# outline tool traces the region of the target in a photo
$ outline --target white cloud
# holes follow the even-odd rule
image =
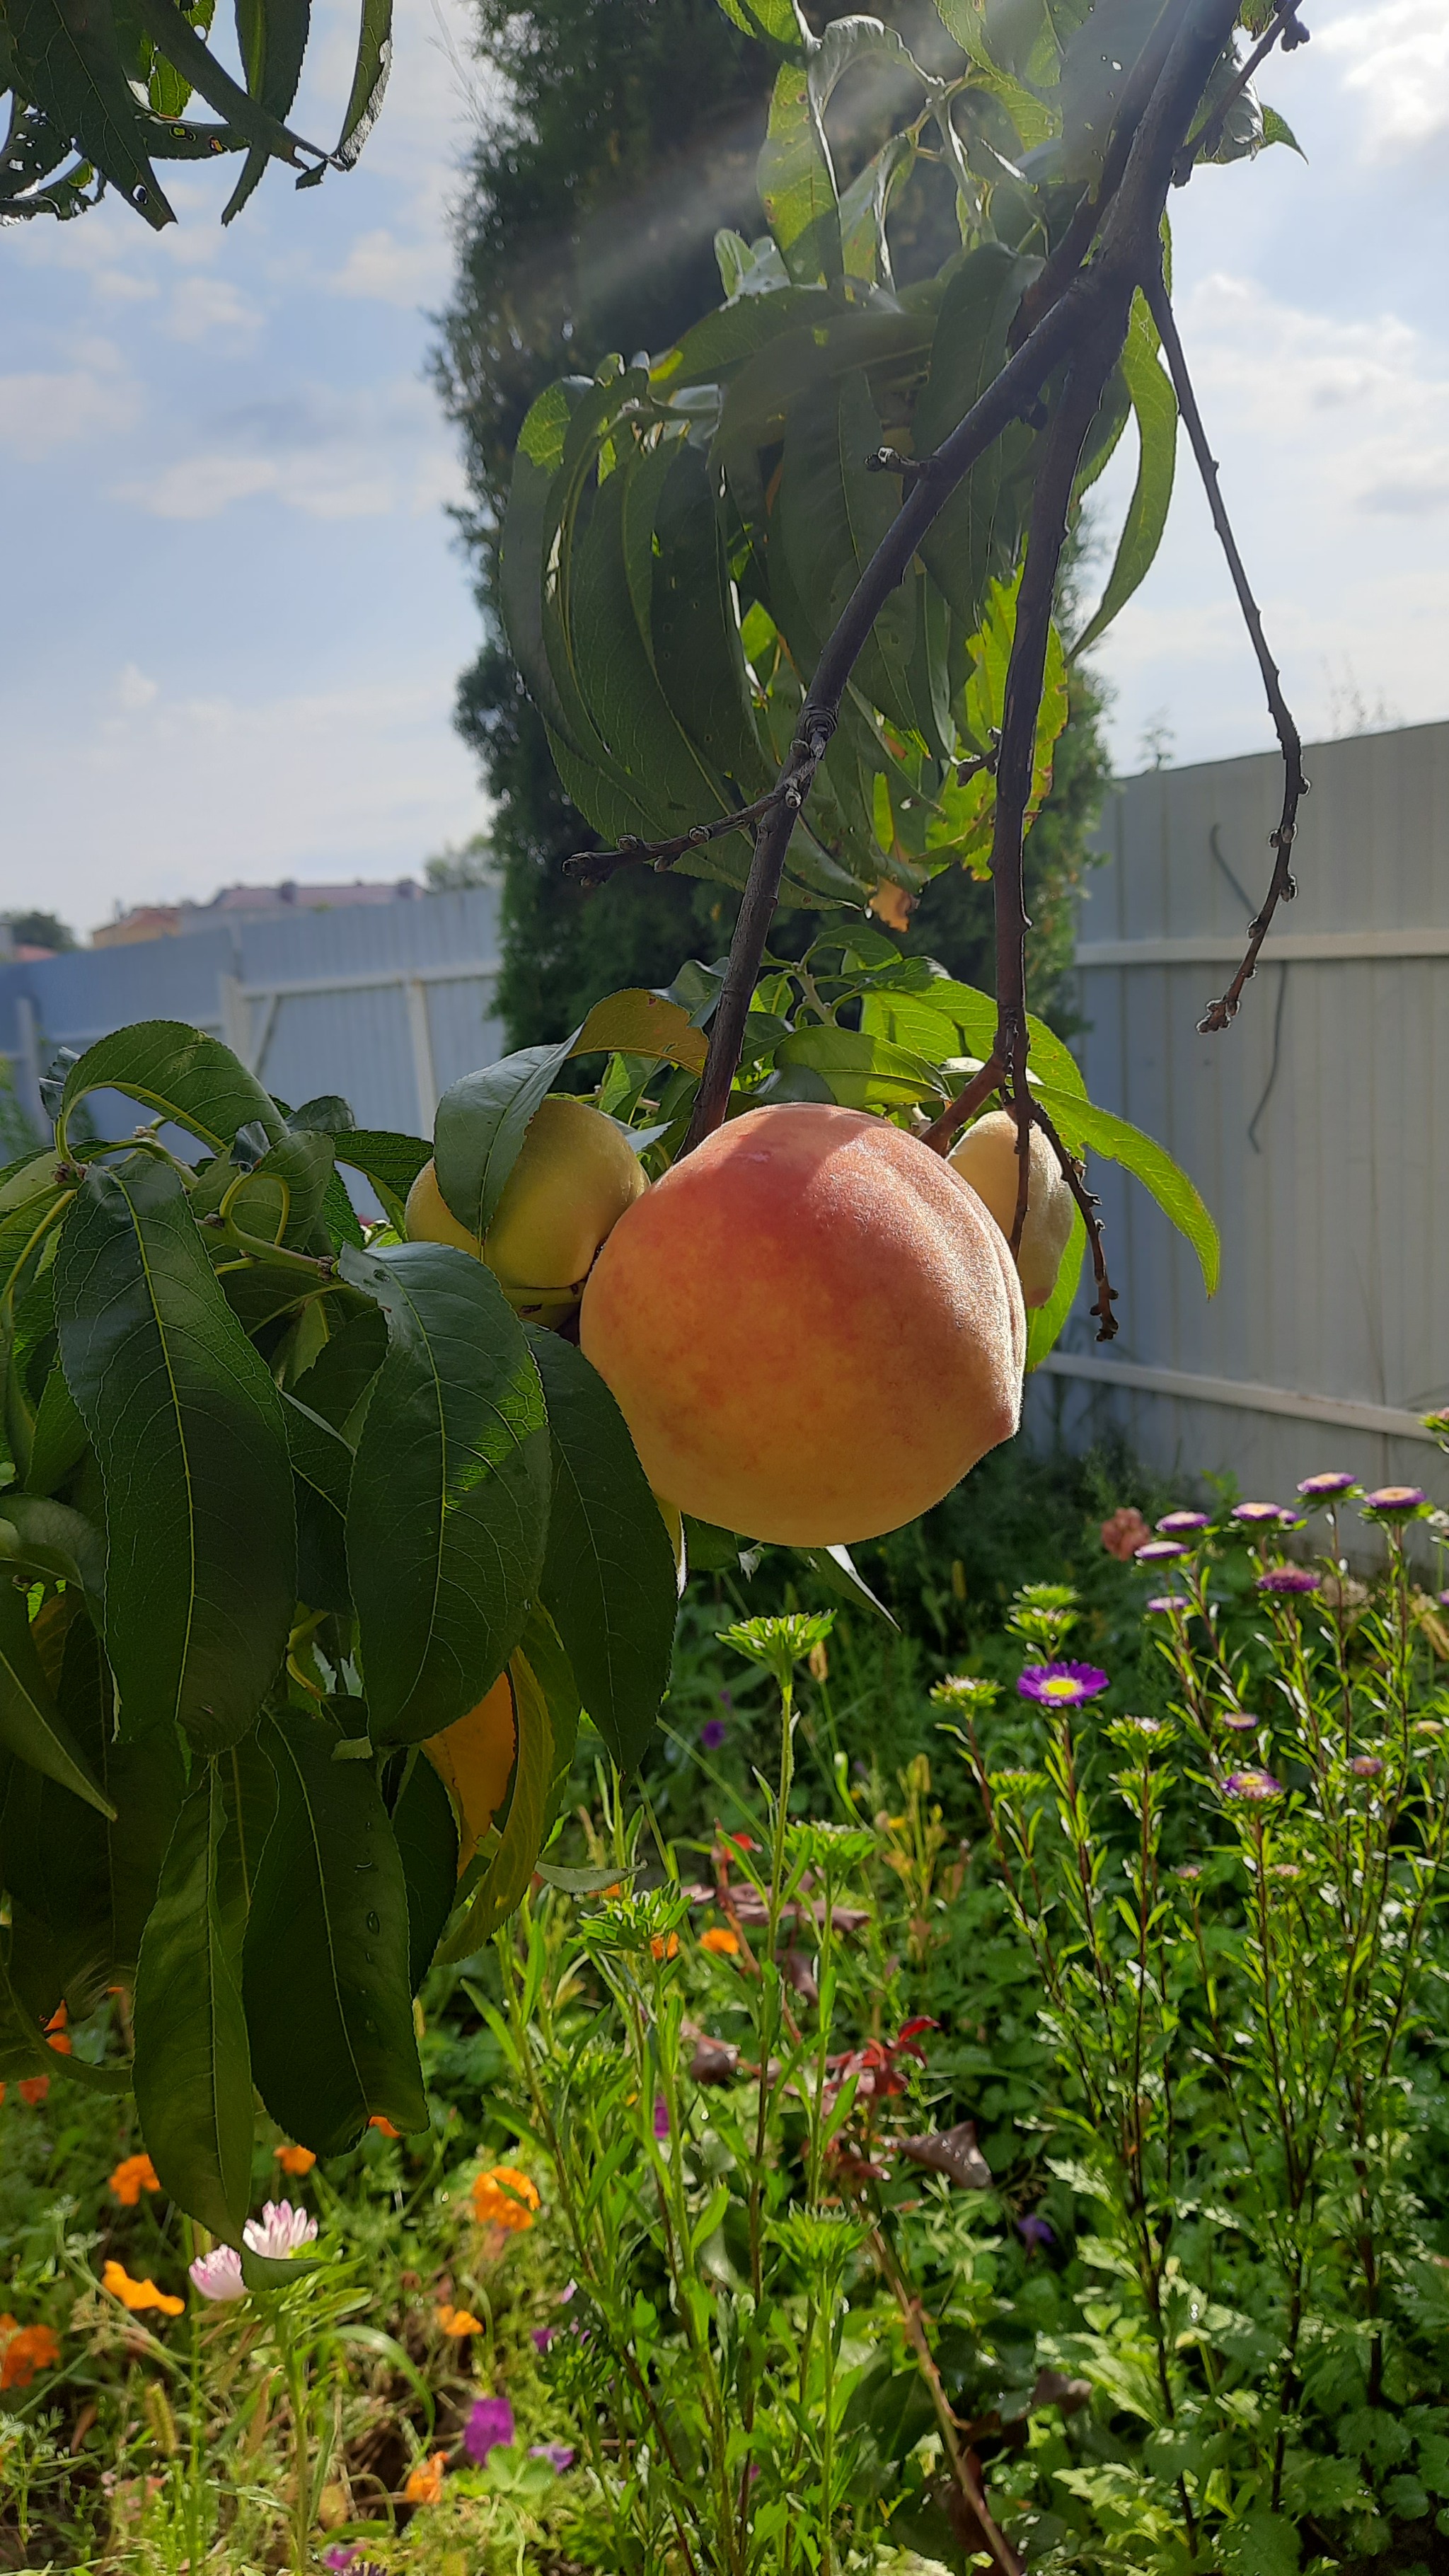
[[[361,235],[353,244],[345,264],[329,282],[338,294],[377,300],[414,309],[445,291],[451,271],[451,257],[440,225],[428,236],[407,242],[385,227]]]
[[[119,353],[109,343],[84,341],[75,343],[70,353],[76,362],[64,370],[33,370],[0,376],[0,446],[9,446],[23,461],[40,462],[60,443],[125,432],[134,425],[142,410],[140,389],[124,368]]]
[[[116,701],[126,713],[140,713],[153,704],[159,693],[159,683],[144,674],[134,662],[128,662],[120,674],[115,687]]]
[[[261,323],[263,315],[229,280],[195,273],[181,280],[170,299],[164,326],[171,338],[194,343],[215,332],[235,344],[249,345]]]
[[[1367,123],[1363,138],[1363,157],[1382,159],[1424,146],[1449,131],[1449,18],[1442,0],[1380,0],[1377,4],[1316,31],[1317,43],[1345,64],[1342,88],[1366,101]]]

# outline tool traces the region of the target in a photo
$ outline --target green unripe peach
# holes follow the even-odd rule
[[[1055,1152],[1041,1129],[1033,1125],[1030,1134],[1028,1199],[1016,1260],[1025,1306],[1038,1309],[1050,1300],[1072,1226],[1074,1199]],[[976,1122],[954,1147],[948,1160],[975,1191],[1009,1242],[1015,1219],[1020,1169],[1015,1116],[1006,1110],[993,1112]]]
[[[420,1172],[407,1201],[406,1221],[409,1239],[450,1242],[484,1260],[517,1312],[531,1321],[557,1327],[575,1310],[597,1251],[619,1218],[648,1185],[637,1158],[619,1126],[589,1105],[566,1094],[545,1097],[530,1123],[482,1244],[457,1221],[443,1201],[431,1162]]]

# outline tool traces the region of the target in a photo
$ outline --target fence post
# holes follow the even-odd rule
[[[431,1135],[438,1102],[438,1094],[431,1039],[431,1031],[426,983],[417,976],[406,978],[405,991],[419,1113],[419,1133]]]

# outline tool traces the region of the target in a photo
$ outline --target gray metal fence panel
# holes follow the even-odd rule
[[[498,968],[495,895],[489,887],[374,906],[350,906],[0,968],[0,1050],[9,1058],[21,1101],[38,1115],[37,1077],[59,1045],[84,1047],[112,1029],[141,1018],[174,1017],[225,1037],[269,1086],[294,1104],[323,1092],[341,1092],[361,1123],[429,1134],[437,1097],[459,1075],[496,1059],[505,1043],[493,1009]],[[103,1098],[94,1107],[106,1132],[121,1133],[135,1109]]]
[[[1449,724],[1316,745],[1305,758],[1313,786],[1297,845],[1298,900],[1280,914],[1236,1023],[1224,1036],[1199,1036],[1196,1023],[1230,975],[1269,871],[1282,771],[1271,755],[1134,778],[1114,791],[1102,827],[1108,862],[1088,880],[1079,935],[1080,1056],[1093,1096],[1162,1139],[1195,1179],[1223,1231],[1223,1286],[1208,1304],[1192,1256],[1153,1204],[1113,1166],[1095,1163],[1123,1329],[1110,1348],[1096,1345],[1085,1292],[1029,1409],[1039,1435],[1050,1417],[1075,1441],[1111,1422],[1162,1469],[1225,1471],[1278,1496],[1323,1465],[1344,1465],[1374,1481],[1422,1481],[1435,1462],[1415,1415],[1449,1398],[1449,1194],[1438,1188],[1441,1075],[1449,1068]]]

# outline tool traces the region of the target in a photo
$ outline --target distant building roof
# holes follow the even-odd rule
[[[418,897],[425,891],[413,878],[391,881],[363,881],[305,884],[290,880],[272,886],[238,885],[223,888],[207,902],[132,907],[91,934],[91,946],[102,948],[225,926],[235,920],[253,921],[361,905],[376,906]]]

